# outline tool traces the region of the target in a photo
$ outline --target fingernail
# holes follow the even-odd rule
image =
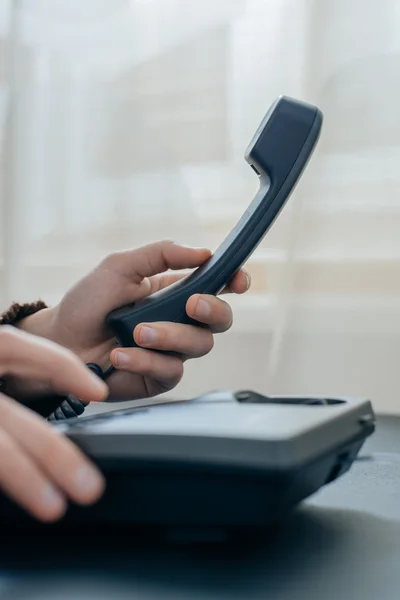
[[[124,366],[128,365],[129,361],[129,358],[127,354],[121,351],[117,351],[114,355],[114,361],[113,361],[115,366]]]
[[[103,491],[104,487],[104,480],[101,474],[97,470],[90,466],[85,465],[79,468],[77,473],[76,478],[77,491],[84,494],[89,494],[97,497]]]
[[[211,310],[211,308],[208,302],[201,298],[200,298],[197,304],[196,310],[195,312],[195,316],[199,317],[204,318],[208,316]]]
[[[246,278],[246,290],[247,292],[250,287],[251,283],[251,279],[250,274],[246,271],[245,270],[243,271]]]
[[[154,342],[157,336],[157,332],[152,328],[147,326],[142,326],[140,330],[140,342],[145,345]]]
[[[57,508],[61,509],[65,503],[63,496],[61,494],[52,484],[49,483],[45,485],[43,492],[42,497],[43,504],[47,507],[55,509]]]

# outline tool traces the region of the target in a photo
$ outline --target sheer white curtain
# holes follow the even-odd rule
[[[245,147],[271,102],[281,93],[319,104],[326,117],[320,145],[292,199],[248,266],[253,276],[253,290],[246,297],[232,298],[236,318],[232,331],[219,338],[210,357],[190,363],[177,395],[195,394],[210,388],[251,387],[261,391],[369,395],[379,411],[400,412],[398,394],[400,333],[400,3],[394,0],[87,0],[2,0],[0,18],[0,76],[2,308],[13,299],[28,300],[40,297],[54,304],[68,286],[110,251],[169,236],[186,243],[216,247],[250,201],[258,183],[243,158]]]

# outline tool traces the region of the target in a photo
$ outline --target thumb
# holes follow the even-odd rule
[[[107,257],[103,262],[101,267],[113,272],[127,279],[131,283],[138,285],[146,278],[162,273],[170,269],[175,270],[193,268],[197,267],[207,260],[211,255],[210,250],[203,248],[193,248],[177,244],[168,240],[149,244],[140,248],[115,253]]]

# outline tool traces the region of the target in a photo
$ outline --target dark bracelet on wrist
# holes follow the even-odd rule
[[[49,307],[43,302],[44,301],[39,300],[31,303],[26,303],[22,304],[15,302],[5,311],[0,315],[0,325],[15,325],[23,319]]]

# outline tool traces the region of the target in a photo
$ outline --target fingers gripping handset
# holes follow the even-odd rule
[[[138,302],[117,309],[108,314],[107,323],[116,336],[121,345],[127,347],[136,345],[133,336],[133,332],[136,326],[144,322],[167,321],[201,325],[186,314],[186,303],[191,296],[198,293],[216,295],[226,286],[235,274],[248,259],[263,239],[293,191],[318,141],[323,121],[322,113],[317,107],[283,96],[278,98],[270,108],[256,132],[245,153],[246,160],[259,177],[260,185],[255,197],[237,224],[213,255],[202,265],[185,278]]]

